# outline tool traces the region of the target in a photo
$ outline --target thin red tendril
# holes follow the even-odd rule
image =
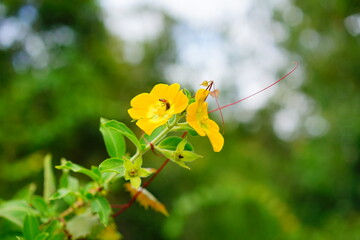
[[[210,111],[208,112],[210,113],[226,108],[241,102],[258,94],[270,88],[286,78],[295,71],[298,66],[298,62],[295,62],[295,67],[285,75],[284,76],[273,83],[262,89],[246,97],[234,102],[218,108]]]

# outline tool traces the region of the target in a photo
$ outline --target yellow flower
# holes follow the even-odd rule
[[[195,98],[195,102],[190,104],[187,109],[187,113],[186,120],[191,127],[195,129],[197,133],[201,136],[207,135],[210,141],[215,152],[220,152],[224,144],[224,140],[223,136],[219,132],[219,127],[213,120],[209,119],[208,112],[207,107],[208,109],[208,103],[204,101],[210,92],[205,89],[199,89],[196,94]]]
[[[183,112],[186,108],[188,104],[188,99],[182,91],[179,84],[176,83],[171,85],[162,84],[158,84],[154,86],[150,93],[143,93],[136,96],[132,99],[130,104],[132,108],[128,110],[129,115],[134,119],[138,120],[136,124],[147,134],[149,135],[158,127],[165,124],[173,115]]]

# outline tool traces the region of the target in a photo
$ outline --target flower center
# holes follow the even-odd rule
[[[135,169],[133,169],[129,171],[129,176],[132,177],[137,177],[138,173],[139,172]]]
[[[185,157],[182,155],[180,154],[182,153],[176,152],[175,153],[174,159],[177,161],[183,161],[181,160]]]
[[[170,103],[165,99],[159,99],[160,102],[162,102],[162,107],[165,107],[166,110],[169,110],[170,108]]]

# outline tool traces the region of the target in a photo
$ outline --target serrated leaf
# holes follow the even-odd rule
[[[115,158],[120,158],[125,154],[126,150],[126,146],[124,138],[121,132],[117,131],[116,129],[112,128],[105,124],[105,123],[109,121],[101,117],[100,129],[101,133],[102,133],[106,148],[108,153],[110,157]]]
[[[157,146],[159,148],[168,150],[173,151],[175,151],[179,143],[182,142],[183,138],[179,137],[171,136],[173,137],[168,137],[161,141]],[[186,144],[184,150],[189,151],[193,151],[193,148],[191,144],[187,143]]]
[[[15,224],[22,228],[23,226],[24,218],[26,214],[35,214],[35,212],[29,205],[25,200],[14,200],[6,202],[0,204],[0,217],[2,217]]]
[[[105,197],[101,196],[96,196],[91,202],[91,207],[92,211],[98,214],[100,218],[101,223],[102,223],[106,226],[108,225],[109,219],[111,212],[111,207],[108,201]]]
[[[153,141],[153,139],[159,135],[159,133],[161,133],[165,128],[164,124],[163,126],[161,126],[157,128],[153,131],[151,135],[148,135],[144,133],[144,134],[140,139],[141,148],[142,150],[145,149],[146,146]]]
[[[87,169],[77,164],[73,163],[70,161],[64,160],[66,161],[62,161],[62,163],[60,166],[56,166],[57,169],[66,169],[70,170],[74,172],[82,173],[93,179],[95,181],[99,181],[100,177],[100,175],[95,173],[94,171]]]
[[[146,209],[147,209],[150,207],[154,210],[161,213],[166,216],[169,216],[169,214],[165,206],[154,197],[148,190],[144,189],[143,188],[141,192],[138,196],[136,200],[141,205]],[[138,191],[137,189],[133,188],[131,184],[127,183],[123,185],[125,186],[125,188],[129,193],[130,191],[131,196],[134,196]]]
[[[24,221],[23,228],[23,233],[26,240],[35,240],[38,235],[39,235],[40,231],[39,227],[39,223],[38,218],[33,215],[29,214],[25,216]]]
[[[44,190],[43,194],[45,201],[48,201],[48,199],[56,190],[55,176],[54,176],[52,164],[52,156],[49,154],[47,154],[44,159]]]
[[[136,147],[137,148],[137,152],[139,152],[141,148],[140,142],[138,140],[135,134],[123,123],[113,120],[108,120],[107,122],[105,119],[103,123],[104,127],[110,128],[118,132],[129,139]]]
[[[124,164],[124,160],[117,158],[110,158],[105,160],[99,165],[99,169],[101,173],[106,172],[113,172],[117,173],[121,175],[124,175],[125,171]]]

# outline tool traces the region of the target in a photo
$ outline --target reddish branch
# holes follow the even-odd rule
[[[168,159],[166,159],[160,167],[151,177],[148,181],[144,183],[142,187],[137,191],[127,204],[117,205],[112,205],[113,208],[121,208],[111,216],[115,217],[114,218],[118,216],[127,209],[132,206],[132,205],[136,200],[143,190],[143,189],[147,188],[150,184],[164,168],[170,160]],[[187,132],[184,132],[182,136],[180,137],[184,138],[186,136]]]

